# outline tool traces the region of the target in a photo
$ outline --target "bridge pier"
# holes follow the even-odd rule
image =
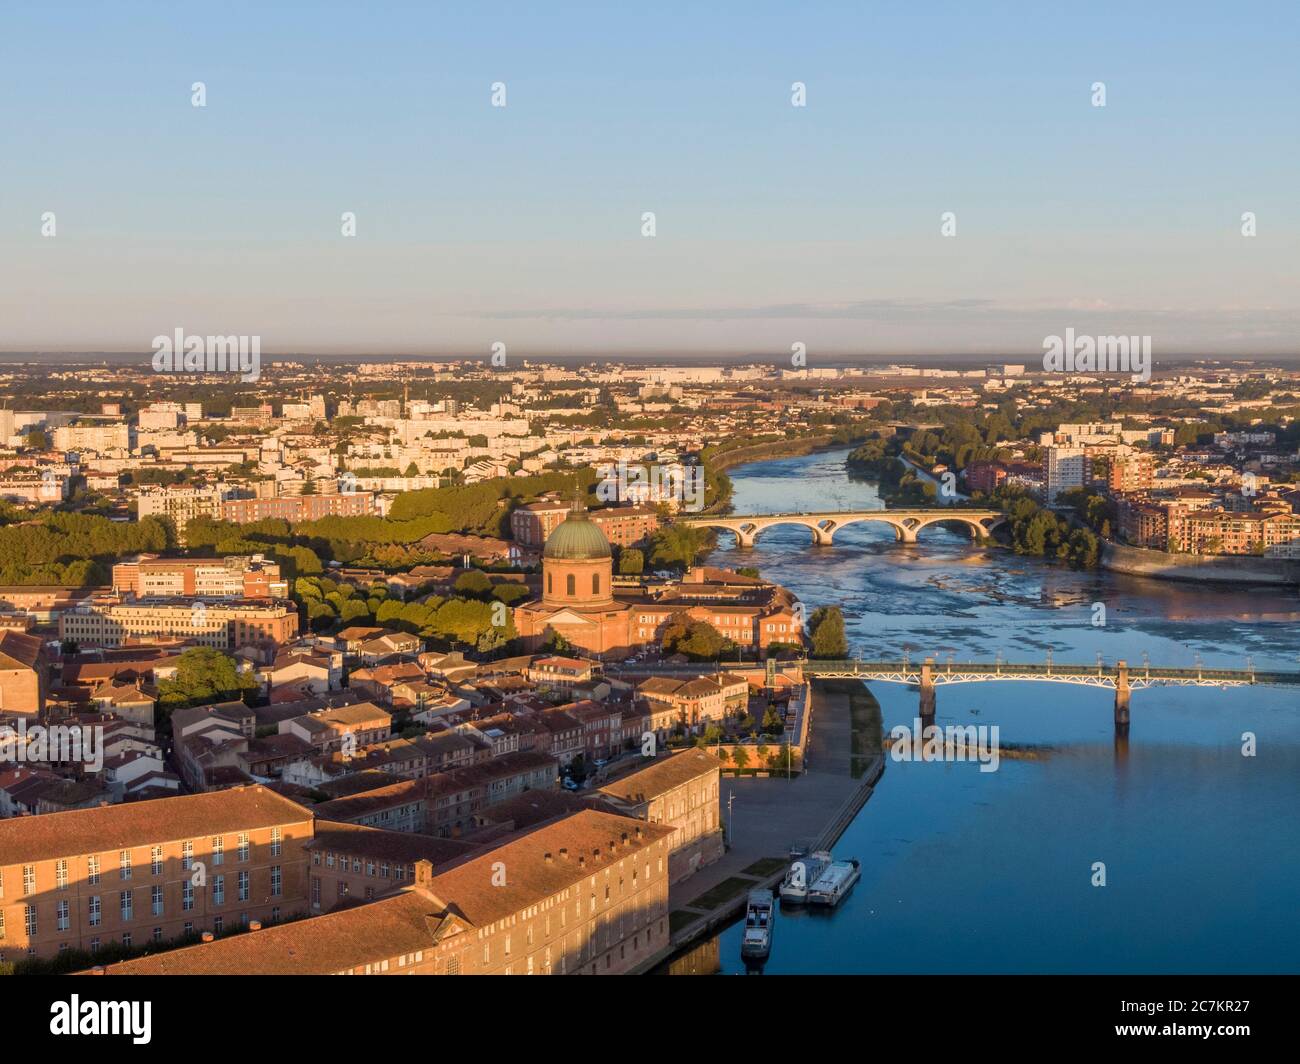
[[[937,702],[933,674],[934,658],[925,658],[921,666],[919,689],[920,693],[920,717],[923,729],[933,725],[935,721]]]
[[[915,544],[917,541],[917,535],[916,530],[900,525],[895,526],[896,542],[907,544]]]
[[[813,543],[817,546],[831,546],[833,543],[833,531],[830,531],[818,528],[813,528]]]
[[[1116,736],[1127,736],[1130,724],[1130,688],[1128,667],[1126,661],[1121,660],[1117,662],[1117,670],[1116,689],[1114,707],[1114,722]]]

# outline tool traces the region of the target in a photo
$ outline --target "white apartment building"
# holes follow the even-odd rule
[[[1051,446],[1046,449],[1044,463],[1046,478],[1046,499],[1048,503],[1054,502],[1060,492],[1085,485],[1088,478],[1090,460],[1083,448]]]

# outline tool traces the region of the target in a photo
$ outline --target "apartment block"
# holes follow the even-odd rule
[[[33,956],[47,959],[66,949],[93,950],[111,941],[127,945],[162,943],[193,932],[226,930],[253,920],[269,923],[307,911],[308,887],[306,845],[312,838],[312,815],[307,809],[259,785],[208,794],[174,797],[0,821],[0,960],[14,961]]]
[[[625,974],[650,961],[668,946],[668,852],[671,829],[589,809],[562,817],[437,874],[428,861],[417,861],[415,884],[391,896],[290,924],[107,966],[105,974],[259,974],[472,975]]]
[[[344,493],[307,495],[252,499],[233,499],[225,501],[220,509],[219,519],[240,524],[270,519],[280,519],[293,523],[317,520],[332,516],[357,516],[375,514],[374,493],[358,491]]]
[[[721,857],[725,849],[720,819],[719,764],[714,756],[702,750],[690,749],[662,758],[599,789],[598,793],[618,811],[653,824],[670,827],[670,882],[676,883]]]
[[[173,599],[142,599],[135,602],[101,598],[84,603],[74,610],[62,612],[59,618],[59,638],[85,646],[116,647],[126,643],[153,640],[173,640],[190,642],[223,650],[233,650],[245,647],[266,648],[269,652],[298,636],[298,611],[292,603],[271,601],[189,601]]]
[[[112,574],[112,587],[115,592],[142,597],[182,597],[252,599],[288,599],[288,583],[282,578],[279,565],[259,555],[204,559],[139,558],[114,564]]]

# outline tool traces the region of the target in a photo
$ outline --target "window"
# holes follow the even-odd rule
[[[151,850],[151,876],[161,876],[163,871],[163,852],[161,846],[154,846]]]
[[[68,885],[68,867],[66,859],[61,859],[56,862],[56,887],[59,889],[66,889]]]
[[[282,893],[282,875],[281,866],[276,865],[271,867],[271,895],[278,898]]]
[[[154,927],[152,936],[155,943],[161,943],[163,939],[163,929],[160,927]]]
[[[185,841],[182,845],[182,868],[187,871],[191,869],[193,860],[193,849],[194,845],[192,841]]]
[[[217,905],[223,905],[225,900],[224,883],[224,876],[217,875],[213,878],[212,887],[213,904]]]
[[[119,878],[124,881],[131,879],[131,854],[129,850],[121,850],[119,853]]]
[[[222,933],[224,925],[223,917],[219,915],[214,917],[213,924],[213,928],[214,934],[219,935]]]
[[[23,887],[22,892],[24,896],[29,896],[35,892],[35,865],[28,864],[22,866],[22,873]]]
[[[101,899],[98,895],[89,897],[88,912],[88,922],[91,927],[99,926],[101,921]]]
[[[240,833],[237,837],[238,854],[237,858],[240,863],[249,861],[249,837],[247,833]]]
[[[214,866],[223,864],[224,858],[224,849],[223,838],[219,836],[212,838],[211,842],[212,848],[212,863]]]
[[[128,922],[133,919],[133,892],[129,890],[120,892],[119,896],[120,908],[120,914],[122,922]]]
[[[70,927],[69,904],[67,900],[60,900],[56,906],[57,931],[67,931]]]
[[[600,573],[592,573],[592,593],[597,596],[600,592]]]
[[[277,857],[281,856],[282,844],[282,828],[276,827],[271,830],[271,857]]]
[[[182,907],[183,911],[191,911],[194,906],[194,886],[189,880],[182,882]]]
[[[574,574],[568,574],[566,578],[566,593],[570,596],[576,595],[576,578]]]
[[[242,902],[249,900],[249,873],[246,871],[240,871],[237,876],[237,900]]]
[[[154,885],[151,890],[151,913],[155,916],[161,916],[164,912],[163,889],[161,885]]]

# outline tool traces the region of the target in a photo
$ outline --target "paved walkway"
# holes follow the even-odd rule
[[[836,838],[869,794],[871,774],[855,780],[850,772],[851,726],[848,696],[819,687],[812,692],[812,726],[805,773],[789,781],[776,775],[765,779],[723,777],[720,792],[723,825],[728,823],[728,803],[731,799],[731,846],[724,857],[671,888],[669,912],[678,914],[671,942],[677,948],[730,919],[742,907],[749,890],[778,884],[788,866],[790,845],[797,842],[819,842],[828,847],[834,840],[821,838],[829,830]],[[707,907],[691,904],[730,878],[738,881],[725,899]],[[767,858],[777,862],[772,871],[745,871]],[[686,922],[684,914],[696,915],[699,919]]]

